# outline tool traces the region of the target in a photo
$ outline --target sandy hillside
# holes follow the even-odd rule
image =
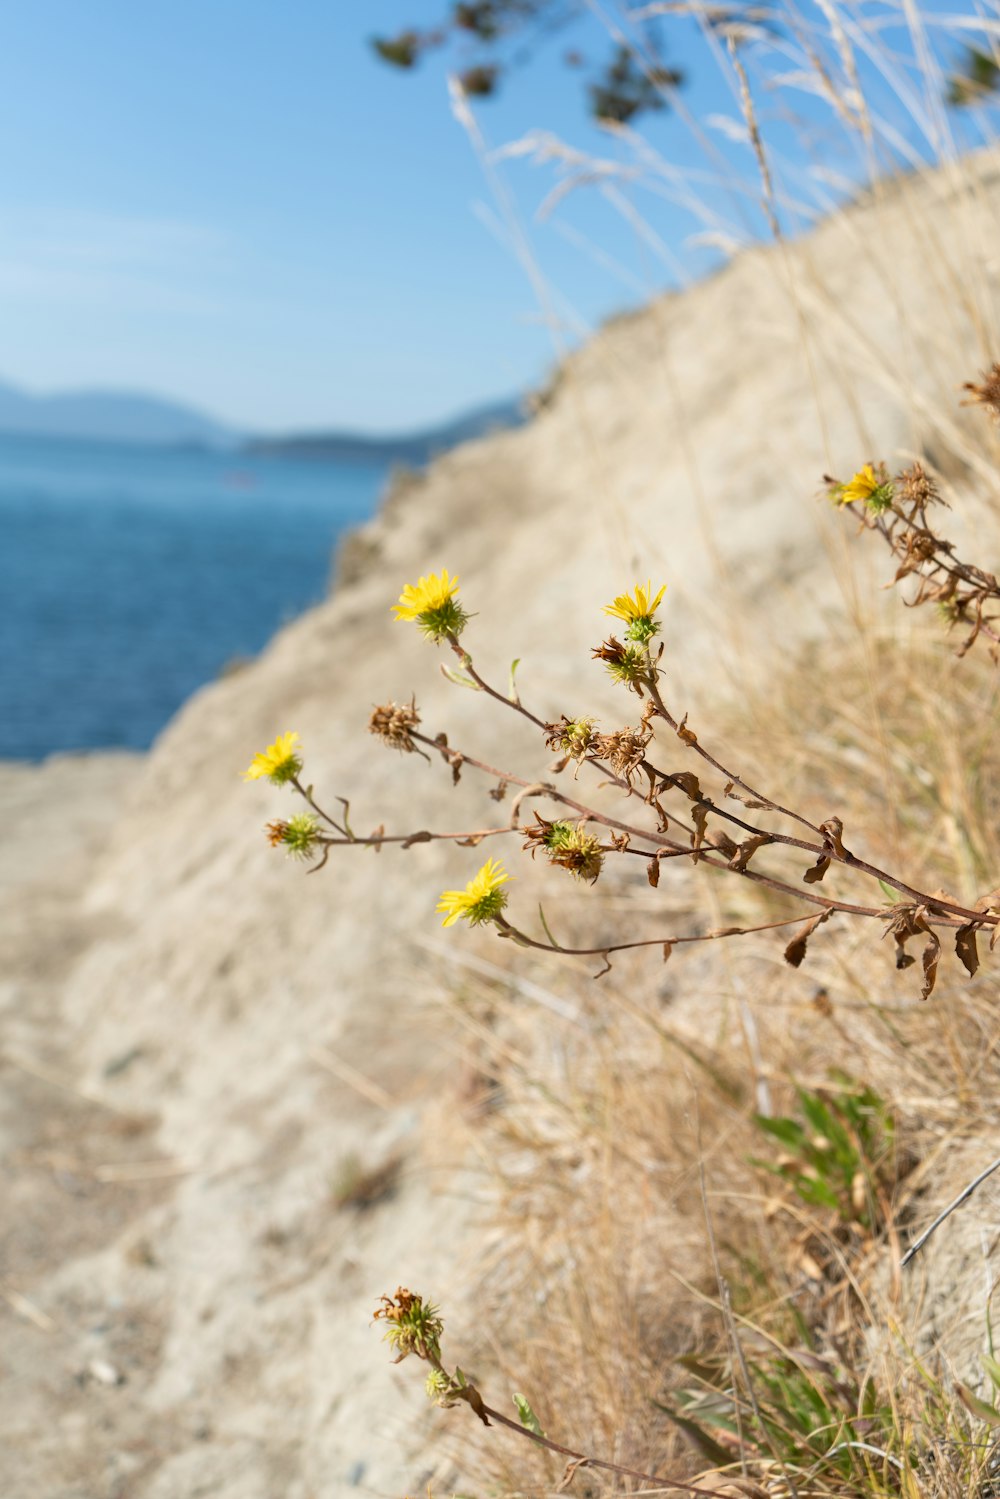
[[[351,544],[349,584],[282,633],[254,665],[201,691],[168,728],[147,761],[44,767],[0,787],[8,804],[40,802],[48,865],[15,821],[5,856],[4,1112],[0,1117],[13,1219],[2,1254],[0,1450],[6,1453],[5,1499],[312,1499],[421,1492],[442,1460],[420,1450],[428,1419],[414,1382],[390,1367],[368,1322],[375,1297],[403,1282],[439,1292],[473,1281],[480,1177],[446,1178],[447,1142],[420,1129],[428,1106],[462,1102],[458,1040],[425,1017],[419,998],[454,970],[421,942],[439,932],[432,910],[440,887],[464,883],[482,859],[474,848],[348,851],[313,879],[267,847],[262,824],[290,807],[289,796],[237,774],[279,731],[298,730],[319,799],[349,796],[355,829],[477,825],[489,803],[468,776],[455,791],[443,766],[392,756],[363,731],[373,703],[416,693],[426,727],[496,763],[536,775],[547,763],[524,726],[441,679],[435,650],[388,614],[402,584],[443,565],[460,574],[477,666],[501,683],[516,656],[522,694],[546,718],[598,705],[615,724],[628,712],[587,658],[603,627],[599,605],[638,577],[669,581],[665,629],[675,700],[682,710],[733,690],[852,607],[851,576],[872,608],[899,609],[878,592],[886,558],[851,538],[815,499],[822,472],[847,473],[871,456],[926,453],[959,487],[973,457],[955,390],[990,357],[1000,281],[1000,164],[980,158],[971,191],[947,173],[892,189],[789,250],[751,252],[695,290],[614,322],[562,368],[538,417],[523,430],[474,443],[441,461]],[[352,1154],[368,1169],[399,1163],[394,1189],[368,1208],[335,1206]],[[453,932],[458,949],[490,955],[489,938]],[[97,826],[75,826],[65,809],[101,808]],[[956,537],[979,519],[963,514],[950,527]]]

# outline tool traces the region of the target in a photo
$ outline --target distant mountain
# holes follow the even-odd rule
[[[30,394],[7,382],[0,382],[0,434],[142,444],[184,444],[231,445],[239,440],[241,435],[193,408],[168,400],[136,393],[94,389],[41,395]]]
[[[322,460],[339,459],[424,465],[437,455],[459,444],[492,431],[516,427],[526,419],[520,399],[510,399],[473,410],[443,424],[424,430],[399,434],[378,435],[339,430],[254,439],[248,445],[252,451],[297,458]]]
[[[434,456],[462,442],[494,430],[518,426],[524,419],[520,402],[513,399],[479,408],[432,428],[398,434],[378,435],[340,430],[252,438],[182,403],[134,392],[93,389],[36,395],[0,380],[0,435],[170,446],[196,444],[214,447],[240,446],[252,452],[315,460],[344,459],[423,466]]]

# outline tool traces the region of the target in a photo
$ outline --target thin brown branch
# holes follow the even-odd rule
[[[746,927],[725,927],[705,933],[682,936],[663,936],[620,943],[608,943],[592,947],[576,948],[539,941],[515,927],[502,915],[495,918],[497,927],[506,935],[521,945],[571,956],[604,957],[611,953],[651,946],[670,947],[677,945],[705,942],[797,925],[810,918],[810,913],[800,913],[793,917]]]

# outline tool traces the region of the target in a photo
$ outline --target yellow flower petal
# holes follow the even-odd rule
[[[278,737],[275,742],[264,751],[256,754],[250,766],[243,774],[244,782],[284,775],[286,779],[297,773],[302,764],[297,747],[300,736],[295,732],[290,732]]]
[[[458,590],[458,576],[450,578],[445,568],[440,575],[434,574],[419,578],[417,585],[406,585],[393,612],[396,620],[412,621],[431,610],[440,609]]]
[[[442,926],[447,927],[452,925],[462,916],[474,925],[491,920],[503,909],[507,897],[501,888],[510,878],[499,861],[489,859],[463,890],[443,891],[436,909],[438,913],[446,913]]]
[[[651,580],[646,585],[636,584],[632,594],[626,593],[616,597],[613,604],[604,607],[604,613],[619,618],[628,623],[640,618],[649,618],[658,606],[665,592],[666,585],[663,585],[653,598]]]
[[[867,501],[879,486],[872,464],[866,464],[852,478],[848,483],[842,486],[839,497],[840,503],[846,504],[858,501]]]

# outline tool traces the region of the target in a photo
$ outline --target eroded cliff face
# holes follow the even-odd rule
[[[638,578],[668,581],[664,632],[673,699],[683,713],[766,672],[857,604],[877,610],[888,561],[871,546],[853,549],[847,527],[816,500],[822,472],[847,473],[872,456],[928,453],[959,481],[977,461],[956,409],[956,388],[985,361],[996,324],[998,168],[982,157],[971,191],[947,173],[887,190],[789,249],[748,253],[705,284],[609,325],[563,367],[546,408],[526,428],[459,448],[365,530],[350,584],[282,632],[256,663],[195,695],[107,815],[107,835],[79,866],[77,892],[56,918],[84,934],[57,984],[16,986],[3,1017],[16,1036],[22,1006],[35,1004],[59,1070],[82,1114],[62,1126],[60,1167],[42,1149],[54,1084],[38,1081],[22,1212],[31,1215],[34,1177],[68,1171],[103,1226],[74,1238],[78,1187],[66,1185],[60,1254],[21,1257],[10,1285],[39,1315],[7,1307],[17,1346],[3,1378],[18,1387],[0,1444],[15,1455],[15,1492],[159,1499],[304,1499],[350,1492],[414,1492],[455,1475],[427,1444],[427,1415],[413,1383],[389,1367],[368,1320],[377,1295],[408,1282],[434,1295],[474,1281],[478,1184],[441,1193],[442,1172],[429,1171],[421,1120],[456,1090],[458,1043],[423,1011],[427,987],[449,982],[448,960],[426,953],[438,890],[470,878],[482,852],[440,845],[339,851],[315,878],[266,847],[262,824],[288,810],[291,794],[241,782],[240,771],[279,731],[298,730],[319,800],[349,797],[355,830],[479,826],[489,799],[470,775],[455,789],[444,766],[389,753],[364,732],[373,703],[416,696],[426,729],[496,764],[536,776],[549,760],[522,722],[441,678],[439,651],[389,616],[402,583],[444,566],[459,574],[477,666],[500,684],[517,656],[521,694],[542,717],[596,710],[610,727],[634,719],[636,705],[609,689],[588,650],[602,635],[601,604]],[[331,1188],[352,1153],[367,1167],[403,1157],[394,1194],[364,1211],[334,1209]],[[980,245],[971,280],[948,247]],[[448,940],[485,952],[491,939],[456,931]]]

